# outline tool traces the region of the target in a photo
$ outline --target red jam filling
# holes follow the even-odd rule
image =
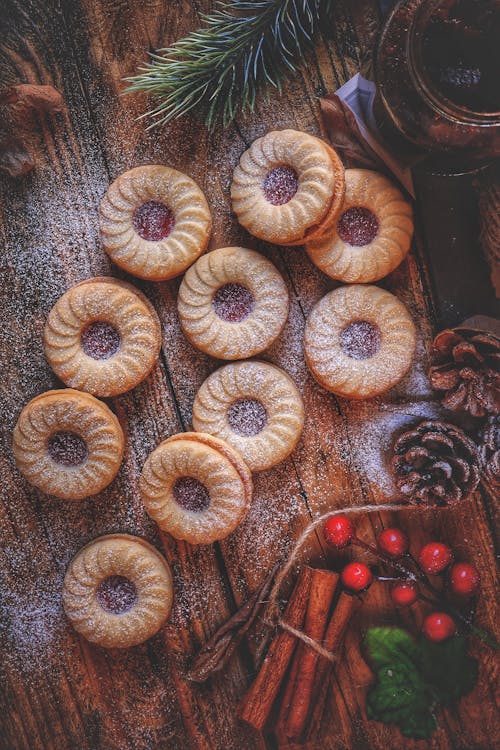
[[[201,511],[207,508],[210,503],[210,496],[208,490],[200,481],[193,477],[186,476],[177,479],[173,487],[173,495],[175,502],[187,510],[192,511]]]
[[[227,322],[239,322],[246,318],[254,309],[254,299],[252,294],[248,288],[238,283],[228,283],[219,288],[212,299],[212,305],[218,317]]]
[[[60,431],[52,435],[49,440],[47,448],[49,455],[54,462],[66,467],[81,465],[87,459],[88,453],[87,446],[84,440],[78,435],[72,432]]]
[[[288,203],[295,195],[298,189],[299,182],[297,173],[292,167],[285,165],[273,168],[266,177],[263,184],[263,190],[266,200],[273,205],[282,205]]]
[[[81,338],[81,347],[85,354],[93,359],[98,360],[107,359],[113,356],[118,350],[120,346],[120,334],[111,324],[105,321],[96,321],[91,323],[82,331]]]
[[[381,335],[380,330],[377,326],[362,320],[350,323],[342,330],[340,338],[342,350],[348,357],[359,360],[373,357],[379,349],[381,341]]]
[[[154,201],[150,201],[136,208],[133,218],[133,225],[135,230],[140,237],[148,241],[159,241],[166,238],[171,232],[175,223],[174,214],[167,206],[160,202]]]
[[[259,400],[250,398],[241,398],[234,402],[230,407],[227,414],[228,423],[233,431],[242,436],[252,436],[258,434],[265,426],[267,422],[267,411],[265,407]]]
[[[112,575],[102,581],[98,588],[96,596],[99,604],[105,611],[114,614],[122,614],[128,611],[133,607],[137,600],[137,589],[133,582],[124,576],[116,575]]]
[[[341,216],[337,225],[337,230],[341,240],[353,246],[364,246],[372,242],[377,235],[379,228],[379,223],[377,218],[374,213],[365,207],[357,206],[347,209]]]

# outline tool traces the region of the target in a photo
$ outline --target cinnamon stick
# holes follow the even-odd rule
[[[284,677],[288,668],[296,643],[296,637],[282,629],[272,640],[267,655],[257,676],[240,703],[238,710],[238,715],[257,730],[262,731],[268,718]],[[283,616],[283,620],[293,627],[299,629],[303,627],[304,619],[314,570],[308,566],[304,566],[299,575]]]
[[[319,724],[321,720],[332,679],[331,664],[322,658],[318,664],[315,677],[314,686],[310,702],[310,709],[306,720],[300,730],[300,737],[306,742],[316,739]],[[327,627],[324,642],[325,648],[332,652],[338,652],[348,625],[351,619],[362,603],[361,599],[342,592]]]
[[[252,625],[266,600],[278,567],[277,562],[272,568],[260,586],[247,601],[227,622],[222,625],[204,645],[193,660],[186,677],[195,682],[204,682],[217,672],[223,669],[232,656],[237,647]]]
[[[292,738],[300,736],[307,718],[315,679],[315,673],[320,655],[304,643],[300,643],[295,656],[297,663],[295,674],[295,682],[291,688],[292,696],[285,724],[285,735]],[[305,620],[304,631],[306,635],[323,645],[329,616],[335,590],[339,577],[336,573],[324,570],[314,570],[309,600]]]
[[[286,682],[282,698],[280,700],[280,708],[275,730],[277,736],[280,732],[285,738],[285,729],[289,711],[293,698],[297,681],[300,662],[300,654],[302,643],[297,642],[291,661],[291,667]]]

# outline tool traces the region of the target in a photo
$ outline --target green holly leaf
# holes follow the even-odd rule
[[[376,667],[384,667],[388,662],[403,661],[410,665],[416,660],[418,653],[418,648],[415,642],[407,632],[399,628],[387,627],[374,627],[369,628],[365,636],[365,643],[372,665]]]
[[[417,666],[419,658],[419,648],[406,631],[397,628],[381,627],[369,628],[365,638],[365,643],[371,664],[376,670],[376,681],[367,698],[367,714],[369,718],[388,723],[396,723],[405,736],[424,739],[430,736],[438,724],[430,705],[427,686]]]
[[[478,667],[477,661],[466,654],[466,640],[460,636],[456,636],[440,644],[431,642],[425,639],[420,642],[420,656],[422,669],[427,683],[431,686],[437,700],[442,706],[447,706],[455,702],[462,696],[471,691],[477,679]]]
[[[417,644],[403,629],[387,627],[375,627],[368,630],[365,639],[365,646],[376,676],[375,682],[367,697],[367,714],[370,718],[389,724],[397,724],[404,736],[420,739],[428,739],[438,726],[435,711],[436,704],[449,705],[471,689],[477,677],[477,662],[466,654],[464,638],[453,638],[442,644],[434,644],[424,640]]]

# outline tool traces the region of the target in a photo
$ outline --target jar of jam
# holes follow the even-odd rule
[[[459,153],[467,157],[484,159],[500,155],[500,87],[497,80],[500,67],[500,0],[400,0],[387,19],[380,38],[375,65],[377,92],[374,107],[375,118],[383,136],[389,141],[409,144],[418,151]]]

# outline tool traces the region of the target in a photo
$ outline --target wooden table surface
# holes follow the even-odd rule
[[[22,82],[52,84],[64,95],[63,113],[40,119],[37,169],[20,180],[1,180],[2,302],[3,321],[0,329],[2,437],[0,523],[0,749],[5,750],[259,750],[278,747],[272,732],[262,738],[237,720],[234,709],[256,672],[255,650],[264,629],[261,624],[220,676],[199,687],[183,678],[188,658],[259,584],[274,561],[285,557],[291,543],[314,515],[329,508],[389,500],[395,496],[384,460],[398,428],[440,411],[426,379],[427,349],[433,328],[432,305],[422,253],[415,249],[399,269],[381,283],[407,304],[419,327],[418,355],[411,374],[385,398],[359,403],[338,399],[322,390],[307,373],[302,353],[303,323],[312,306],[333,284],[310,264],[302,248],[282,249],[251,239],[233,219],[228,198],[232,169],[250,141],[271,129],[290,127],[320,135],[318,97],[347,80],[359,68],[359,17],[373,8],[369,0],[337,1],[335,28],[323,32],[298,75],[267,103],[260,99],[255,114],[209,136],[195,120],[184,119],[150,132],[136,118],[147,104],[143,95],[121,97],[124,76],[132,74],[152,49],[163,46],[200,25],[200,14],[215,5],[199,0],[1,0],[0,79],[9,84]],[[285,277],[291,297],[291,315],[282,337],[264,355],[285,369],[300,386],[308,413],[303,439],[291,459],[255,477],[255,499],[248,516],[236,532],[218,545],[194,547],[160,535],[141,505],[137,479],[146,458],[159,441],[190,426],[193,395],[206,376],[220,364],[195,350],[181,335],[175,305],[179,281],[151,284],[134,281],[154,303],[163,327],[162,357],[149,378],[135,390],[110,401],[126,433],[126,457],[117,479],[99,496],[80,502],[56,501],[31,488],[16,471],[11,451],[11,432],[22,406],[35,395],[59,385],[43,357],[41,333],[49,309],[66,289],[89,276],[108,274],[123,278],[101,249],[97,225],[98,205],[110,181],[128,168],[147,163],[163,163],[188,172],[205,190],[214,216],[211,248],[238,243],[256,249],[271,257]],[[61,584],[68,561],[90,539],[113,531],[141,535],[164,550],[175,576],[175,602],[171,620],[162,632],[146,644],[121,652],[96,648],[77,636],[66,623],[61,607]],[[315,748],[481,750],[498,746],[498,714],[494,706],[498,664],[488,649],[475,642],[470,648],[480,661],[478,686],[454,708],[438,714],[441,728],[429,742],[409,742],[395,728],[365,720],[364,699],[371,675],[360,654],[360,631],[365,625],[403,621],[416,633],[422,614],[414,608],[402,618],[392,609],[384,586],[372,586],[357,626],[349,632]],[[430,538],[444,539],[481,568],[482,584],[476,621],[493,628],[496,617],[492,507],[478,494],[452,511],[372,514],[361,521],[360,530],[367,540],[384,525],[397,522],[410,533],[413,550]],[[303,557],[326,565],[320,542],[315,537]]]

